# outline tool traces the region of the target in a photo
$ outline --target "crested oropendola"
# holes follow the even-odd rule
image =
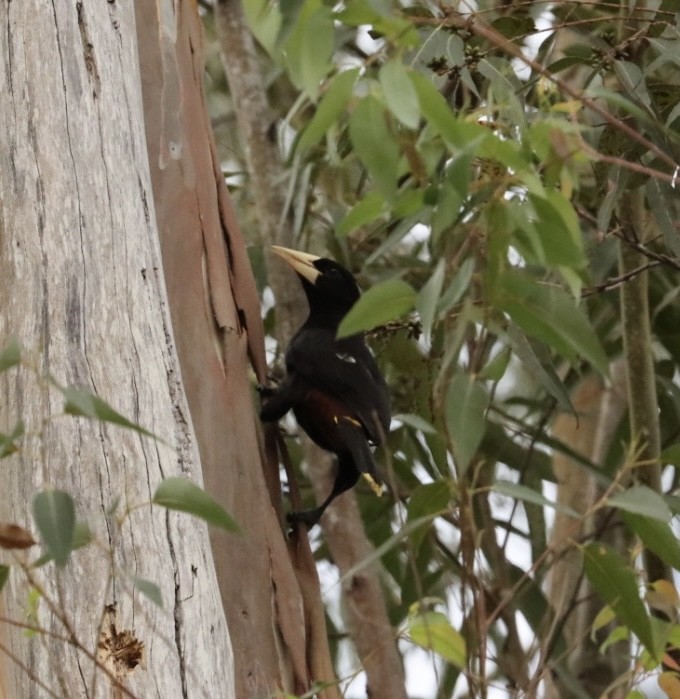
[[[298,423],[314,442],[337,457],[337,472],[332,490],[326,499],[315,509],[288,514],[289,521],[301,521],[310,526],[316,523],[334,498],[355,485],[360,475],[364,475],[377,493],[382,493],[382,480],[378,475],[369,444],[382,444],[389,429],[390,409],[387,385],[361,333],[340,339],[336,337],[340,322],[360,296],[359,286],[351,273],[333,260],[274,245],[272,250],[290,265],[300,278],[309,306],[309,315],[290,342],[285,355],[287,375],[279,387],[262,391],[266,400],[259,415],[264,422],[276,422],[292,409]]]

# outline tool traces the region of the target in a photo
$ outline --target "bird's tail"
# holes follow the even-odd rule
[[[383,481],[378,472],[369,446],[364,431],[351,423],[344,423],[340,422],[337,426],[343,440],[343,444],[351,454],[356,469],[368,482],[373,491],[379,496],[384,492],[385,487]]]

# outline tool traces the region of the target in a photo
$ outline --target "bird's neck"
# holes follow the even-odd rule
[[[316,327],[331,330],[335,334],[341,321],[346,314],[347,309],[338,309],[325,307],[321,309],[310,308],[307,324]]]

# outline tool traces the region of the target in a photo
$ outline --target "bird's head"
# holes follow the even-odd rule
[[[349,310],[360,296],[360,291],[356,281],[350,272],[335,261],[325,258],[279,246],[272,246],[273,252],[287,262],[297,274],[301,281],[310,306],[310,315],[323,315],[330,321],[338,322]]]

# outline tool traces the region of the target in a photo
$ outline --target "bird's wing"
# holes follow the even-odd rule
[[[360,336],[336,341],[332,330],[303,328],[293,339],[286,354],[286,361],[290,374],[299,376],[314,386],[340,400],[359,420],[373,442],[381,443],[389,429],[390,417],[389,395],[387,387],[372,355]]]

